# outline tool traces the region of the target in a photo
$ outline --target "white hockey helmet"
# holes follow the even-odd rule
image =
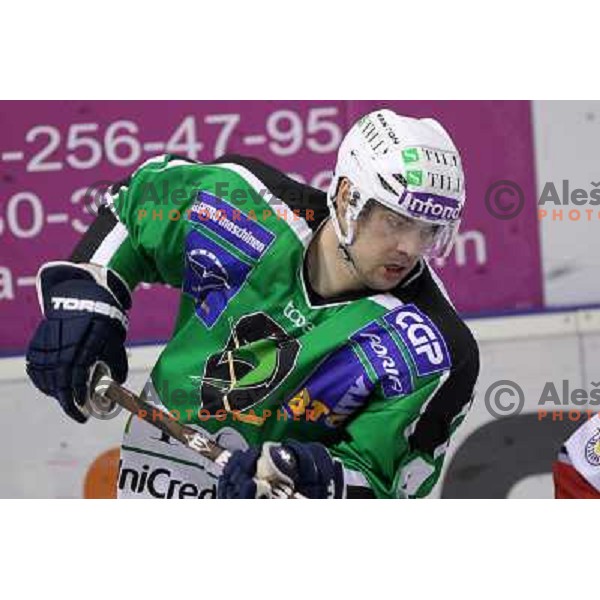
[[[435,119],[418,119],[401,116],[388,109],[380,109],[364,116],[354,124],[341,143],[333,178],[328,193],[328,206],[339,243],[345,246],[351,245],[354,239],[355,223],[369,199],[374,199],[387,208],[411,219],[432,225],[432,239],[423,253],[435,257],[446,257],[451,250],[463,212],[465,200],[464,176],[459,154],[450,136]],[[349,204],[346,213],[346,235],[342,234],[335,207],[335,198],[342,176],[350,181],[353,204]]]

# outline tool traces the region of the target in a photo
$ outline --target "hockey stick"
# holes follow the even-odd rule
[[[97,363],[91,378],[91,394],[98,407],[106,404],[106,400],[118,405],[177,440],[186,447],[223,468],[231,456],[231,452],[204,435],[190,427],[180,423],[169,414],[155,407],[116,382],[108,376],[106,367],[101,363]],[[266,497],[300,499],[306,498],[301,494],[295,492],[286,485],[280,482],[259,478],[256,485],[261,488]],[[260,477],[260,464],[256,466]]]

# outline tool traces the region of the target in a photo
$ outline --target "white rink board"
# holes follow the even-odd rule
[[[93,461],[104,452],[120,446],[126,416],[124,412],[107,421],[91,419],[84,425],[77,424],[64,415],[57,402],[45,396],[32,385],[24,374],[22,358],[0,359],[0,418],[4,426],[0,442],[0,498],[82,498],[84,478]],[[130,355],[130,373],[128,383],[133,391],[141,391],[150,371],[148,367],[158,355],[158,347],[135,350]]]
[[[538,199],[547,182],[553,182],[558,193],[562,197],[562,180],[569,180],[569,190],[582,189],[589,195],[600,181],[600,101],[532,101],[532,107]],[[545,299],[545,306],[569,306],[600,303],[600,237],[598,231],[600,224],[600,205],[585,204],[580,206],[571,203],[563,206],[554,205],[546,202],[543,207],[551,217],[553,209],[563,209],[563,220],[545,217],[540,222],[541,250]],[[576,221],[568,218],[568,210],[580,208],[581,212],[580,219]],[[585,209],[593,211],[590,221]]]
[[[474,320],[469,322],[480,344],[481,372],[477,388],[478,395],[470,412],[448,449],[445,472],[456,457],[453,469],[454,491],[448,491],[444,473],[432,497],[488,494],[501,478],[510,481],[513,466],[537,463],[540,472],[524,474],[513,482],[503,497],[550,498],[553,492],[550,474],[553,459],[563,440],[564,431],[553,431],[551,439],[539,446],[540,433],[549,423],[526,423],[526,428],[507,433],[483,435],[472,447],[465,445],[497,420],[487,412],[484,401],[485,390],[495,381],[505,379],[516,381],[522,388],[525,396],[524,414],[534,415],[539,407],[537,403],[545,382],[568,379],[573,387],[588,388],[591,379],[600,381],[596,358],[600,349],[600,311],[582,311]],[[22,358],[0,359],[1,418],[5,426],[0,445],[0,498],[77,498],[82,496],[83,482],[88,468],[98,455],[119,445],[125,418],[123,414],[110,421],[92,420],[84,426],[72,422],[63,415],[56,402],[43,396],[33,388],[25,377]],[[130,351],[130,378],[127,384],[135,391],[140,391],[161,348],[160,346],[135,348]],[[565,422],[564,432],[576,428],[576,424]],[[466,453],[459,465],[457,450]]]
[[[495,381],[508,379],[515,381],[522,387],[525,397],[524,413],[536,413],[539,407],[537,403],[546,381],[556,381],[563,379],[580,382],[582,378],[582,370],[579,356],[577,336],[573,335],[561,335],[557,337],[547,337],[529,340],[523,339],[510,341],[480,342],[481,362],[481,370],[476,390],[476,397],[470,412],[453,439],[447,453],[444,471],[433,496],[441,495],[441,483],[457,448],[472,434],[486,424],[493,424],[495,418],[488,413],[484,401],[485,392]],[[551,472],[551,463],[563,440],[556,438],[555,451],[547,455],[547,475],[539,479],[527,476],[527,497],[536,498],[552,498],[553,490],[549,476]],[[487,462],[481,455],[472,456],[473,463]],[[519,455],[519,460],[527,460],[527,456]],[[527,447],[527,440],[523,438],[523,446]],[[517,496],[523,497],[523,488]],[[507,398],[502,401],[509,402]]]

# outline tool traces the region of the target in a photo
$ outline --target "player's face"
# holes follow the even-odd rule
[[[434,231],[432,227],[402,216],[376,203],[363,220],[359,218],[356,227],[356,237],[350,249],[358,274],[365,285],[376,290],[387,291],[397,286],[413,268],[431,243]]]

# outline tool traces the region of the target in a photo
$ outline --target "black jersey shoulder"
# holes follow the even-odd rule
[[[283,202],[292,210],[298,210],[301,216],[307,215],[306,210],[313,211],[309,217],[305,219],[307,224],[314,232],[328,215],[326,194],[320,190],[294,180],[281,171],[255,158],[234,154],[229,154],[221,157],[210,164],[232,163],[241,166],[249,171],[259,179],[270,193]]]
[[[451,364],[450,374],[431,398],[409,438],[409,443],[412,450],[435,456],[436,450],[448,443],[454,419],[467,412],[474,396],[474,390],[479,372],[479,352],[477,344],[470,330],[458,314],[438,284],[427,265],[423,264],[423,271],[404,286],[400,286],[392,293],[404,303],[414,304],[433,322],[443,337],[450,354]]]

